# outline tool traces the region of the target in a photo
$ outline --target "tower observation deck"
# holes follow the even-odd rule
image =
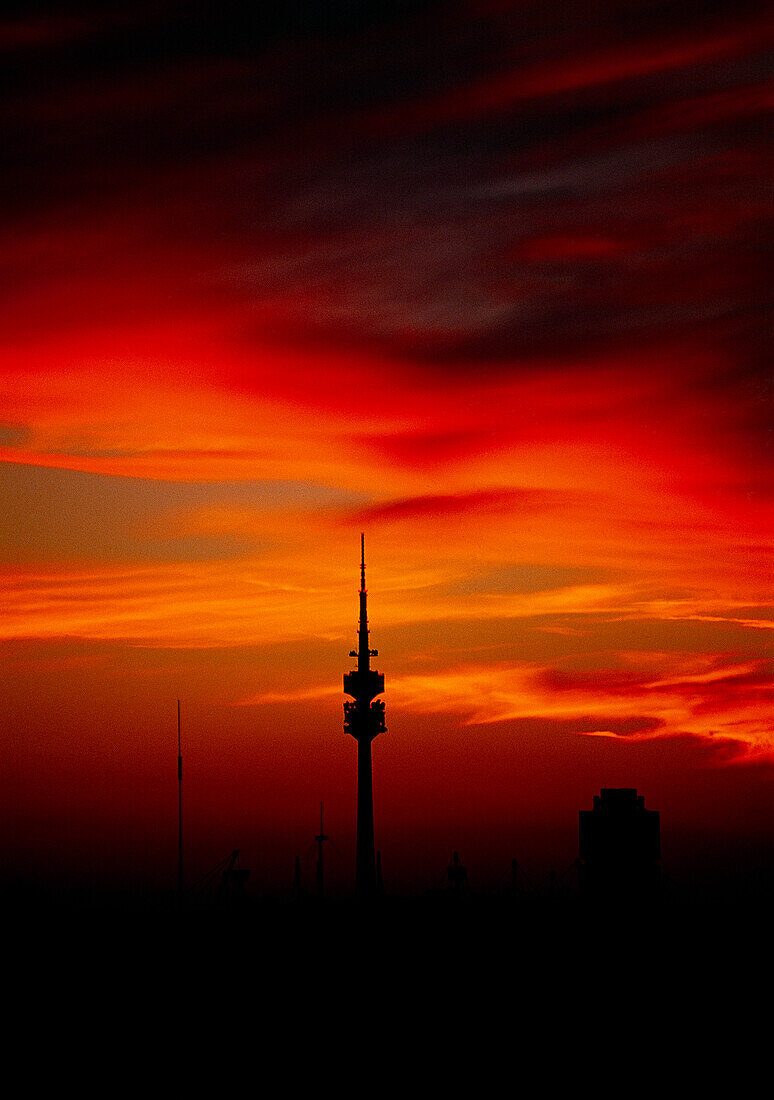
[[[358,744],[356,892],[360,898],[370,898],[376,893],[376,871],[374,833],[371,743],[378,734],[385,731],[385,703],[375,698],[384,692],[384,675],[370,667],[370,658],[378,655],[378,651],[369,648],[369,635],[367,615],[367,594],[365,580],[364,534],[361,533],[361,584],[359,596],[360,612],[357,649],[350,652],[350,656],[357,659],[357,668],[345,674],[343,680],[344,692],[355,701],[344,701],[344,731],[355,738]]]

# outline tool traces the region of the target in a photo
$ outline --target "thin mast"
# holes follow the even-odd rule
[[[178,898],[182,901],[183,891],[183,843],[182,820],[182,780],[183,776],[182,767],[180,702],[178,698],[177,705],[178,733],[178,832]]]
[[[323,803],[321,800],[320,807],[320,833],[315,838],[317,845],[316,884],[316,889],[318,896],[322,897],[324,893],[323,862],[323,844],[328,838],[324,832],[323,823]]]

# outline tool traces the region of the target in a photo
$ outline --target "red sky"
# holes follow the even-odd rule
[[[187,863],[193,877],[238,846],[266,888],[291,881],[293,855],[307,853],[323,798],[346,889],[353,847],[356,745],[342,733],[341,680],[356,631],[359,531],[366,531],[372,637],[386,681],[387,729],[374,748],[377,843],[394,886],[432,885],[456,846],[481,885],[494,883],[513,857],[562,870],[576,855],[577,812],[602,785],[636,786],[661,816],[665,855],[678,864],[769,853],[772,819],[771,376],[765,266],[772,205],[768,148],[772,22],[753,4],[652,3],[391,3],[365,14],[358,3],[297,4],[269,15],[260,6],[138,3],[27,5],[0,26],[0,51],[14,91],[1,108],[12,168],[3,176],[0,451],[3,687],[2,864],[6,872],[162,883],[176,872],[176,699],[185,716]]]

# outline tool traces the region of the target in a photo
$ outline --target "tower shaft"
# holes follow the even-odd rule
[[[357,827],[356,858],[356,890],[359,897],[370,897],[375,894],[376,882],[372,766],[371,739],[362,739],[358,745]]]

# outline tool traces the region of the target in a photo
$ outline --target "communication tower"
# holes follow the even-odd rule
[[[356,739],[358,746],[356,889],[358,897],[367,899],[375,895],[377,886],[374,833],[371,742],[380,733],[385,731],[385,703],[375,698],[384,692],[384,675],[370,667],[370,658],[378,655],[378,651],[370,649],[367,613],[367,595],[365,577],[364,535],[361,533],[361,584],[359,596],[360,613],[357,650],[352,650],[349,655],[357,659],[357,668],[343,675],[344,692],[355,701],[344,701],[344,730]]]

